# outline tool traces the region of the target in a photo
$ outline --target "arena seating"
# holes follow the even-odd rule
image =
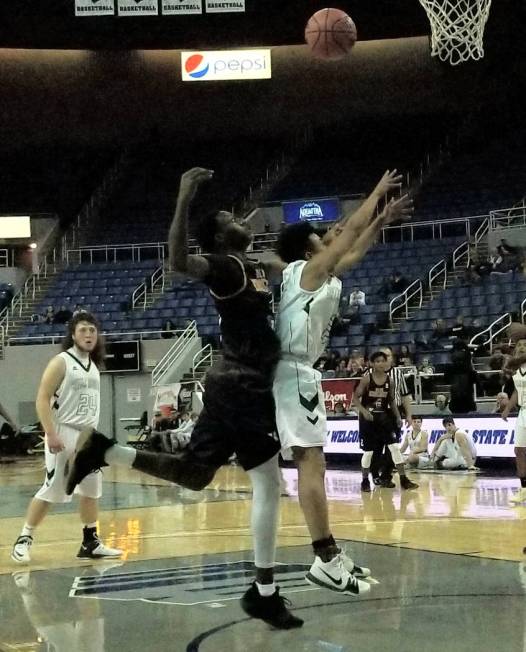
[[[186,170],[195,166],[207,167],[214,170],[214,179],[203,186],[193,203],[196,212],[212,208],[230,210],[234,202],[247,192],[251,184],[257,184],[268,166],[278,158],[284,145],[272,141],[251,143],[244,140],[237,145],[228,143],[228,156],[224,156],[226,145],[222,143],[208,144],[204,147],[193,143],[190,148],[161,145],[146,147],[138,147],[129,153],[123,178],[110,201],[102,210],[99,221],[91,226],[82,236],[82,245],[138,243],[166,241],[169,226],[175,208],[180,176]]]
[[[203,284],[188,282],[178,282],[157,301],[154,306],[145,310],[133,310],[125,309],[135,288],[150,277],[159,264],[157,261],[86,264],[69,267],[59,276],[35,311],[42,315],[49,304],[57,310],[63,305],[72,309],[78,304],[97,313],[104,329],[109,332],[116,331],[160,330],[169,318],[177,327],[183,327],[187,319],[195,319],[202,335],[217,336],[219,332],[218,318],[211,298]],[[344,342],[341,338],[335,338],[334,347],[364,346],[366,339],[367,326],[375,323],[380,315],[388,313],[388,298],[378,296],[379,287],[384,277],[399,269],[402,250],[404,262],[401,270],[409,282],[425,275],[428,269],[441,258],[448,256],[459,243],[458,239],[452,239],[384,244],[376,246],[359,265],[343,278],[343,296],[348,295],[357,284],[367,295],[367,304],[363,310],[360,325],[354,326]],[[31,323],[24,327],[19,337],[56,334],[64,331],[62,325]]]

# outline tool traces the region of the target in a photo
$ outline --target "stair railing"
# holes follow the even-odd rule
[[[423,285],[421,280],[418,279],[411,283],[405,291],[391,300],[389,306],[389,316],[391,324],[392,324],[396,312],[402,309],[405,309],[405,318],[409,318],[409,312],[408,310],[410,301],[416,297],[418,300],[418,307],[421,308],[423,301]]]
[[[206,363],[208,368],[209,367],[213,358],[213,350],[211,345],[208,344],[199,351],[194,355],[192,363],[192,374],[194,378],[199,374],[199,370],[203,368]]]
[[[162,377],[177,360],[184,356],[191,345],[198,337],[196,322],[192,321],[187,327],[179,336],[176,341],[152,371],[152,386],[158,385]]]
[[[439,293],[445,289],[447,284],[447,267],[446,260],[442,259],[437,263],[429,270],[428,277],[428,288],[432,299],[434,296],[434,291]],[[434,290],[434,283],[439,283],[437,290]]]
[[[469,343],[470,346],[485,346],[490,345],[490,352],[493,353],[493,343],[496,337],[510,326],[512,322],[512,319],[510,313],[505,313],[492,322],[489,326],[472,337]]]

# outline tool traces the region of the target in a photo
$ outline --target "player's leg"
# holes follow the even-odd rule
[[[391,454],[393,462],[394,463],[399,474],[400,480],[400,484],[401,488],[406,489],[414,489],[418,488],[418,485],[410,480],[406,475],[405,466],[402,455],[400,451],[400,445],[397,441],[392,443],[388,444],[388,448]]]
[[[277,531],[279,518],[279,512],[281,479],[278,461],[278,453],[274,453],[270,459],[247,471],[253,488],[251,519],[251,529],[253,542],[256,579],[241,598],[241,606],[249,616],[261,619],[279,629],[291,629],[303,626],[303,620],[293,615],[287,608],[284,600],[279,594],[279,590],[274,581],[274,573]],[[243,452],[240,457],[244,461]]]
[[[107,558],[114,558],[122,556],[122,550],[111,548],[105,545],[100,538],[97,532],[97,524],[99,513],[99,500],[102,495],[102,473],[94,473],[87,476],[79,485],[76,490],[79,495],[79,512],[81,521],[83,525],[83,535],[82,542],[77,557],[82,558],[100,559]]]
[[[347,569],[339,548],[331,532],[328,514],[328,505],[324,482],[326,465],[323,450],[319,447],[311,447],[307,448],[293,447],[293,454],[294,460],[298,469],[298,492],[299,500],[311,538],[315,559],[306,577],[310,583],[336,591],[357,594],[366,593],[371,588],[368,584],[357,579],[352,573],[353,568]],[[369,569],[361,569],[366,576],[370,574]]]
[[[374,461],[375,454],[380,460],[384,446],[383,443],[377,439],[374,423],[360,417],[359,421],[360,447],[363,452],[361,460],[361,470],[362,474],[361,489],[362,492],[370,492],[371,488],[369,479],[369,475],[372,469],[372,465]],[[373,472],[373,481],[375,480],[375,476]]]
[[[76,454],[70,466],[65,490],[70,493],[89,473],[104,466],[123,466],[135,469],[157,478],[164,479],[195,491],[201,490],[211,482],[217,469],[225,462],[226,448],[220,429],[220,424],[211,419],[205,409],[201,414],[193,430],[189,445],[180,459],[171,454],[143,451],[120,445],[94,429],[88,429],[82,432],[79,438]]]
[[[46,440],[44,446],[46,475],[43,484],[29,504],[24,525],[13,547],[11,555],[12,559],[20,563],[29,563],[31,559],[30,552],[37,526],[41,523],[51,508],[52,504],[70,502],[72,498],[65,494],[63,483],[64,473],[68,458],[73,452],[78,433],[62,426],[58,430],[66,448],[60,453],[51,453]]]

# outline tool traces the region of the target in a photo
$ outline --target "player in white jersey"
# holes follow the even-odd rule
[[[405,435],[400,451],[406,457],[405,462],[411,466],[419,468],[425,468],[429,463],[428,445],[429,439],[428,432],[421,429],[422,427],[422,418],[418,416],[413,416],[411,420],[412,428]],[[407,454],[404,451],[409,450]]]
[[[103,361],[103,344],[98,335],[98,324],[92,314],[78,311],[68,324],[68,332],[62,344],[63,351],[52,359],[43,374],[37,396],[36,410],[45,432],[45,455],[46,475],[44,483],[30,503],[26,516],[26,521],[20,535],[14,545],[11,556],[18,563],[29,563],[35,528],[40,524],[53,504],[71,502],[72,496],[65,494],[65,474],[68,460],[73,454],[81,429],[88,427],[97,427],[100,413],[100,376],[98,367]],[[80,514],[83,525],[83,540],[77,557],[95,559],[121,556],[122,551],[106,547],[98,537],[96,527],[98,516],[98,501],[102,493],[102,478],[100,473],[93,473],[86,477],[76,490],[80,498]]]
[[[502,418],[506,421],[513,410],[518,406],[519,412],[516,422],[515,431],[515,446],[514,450],[516,459],[517,474],[521,483],[521,487],[518,493],[509,500],[513,504],[519,504],[526,501],[526,339],[521,339],[516,342],[514,352],[514,356],[506,365],[507,369],[513,373],[514,390],[512,395],[508,404],[502,413]]]
[[[278,432],[284,459],[294,459],[298,469],[298,487],[299,499],[311,537],[315,560],[306,577],[308,582],[340,592],[357,594],[369,591],[369,585],[356,578],[370,575],[369,569],[358,567],[336,544],[331,532],[324,481],[325,463],[323,452],[327,434],[326,415],[321,384],[321,374],[312,367],[326,347],[332,323],[338,310],[342,284],[337,277],[359,261],[374,241],[382,226],[411,212],[411,201],[405,196],[396,202],[392,199],[378,218],[373,218],[378,203],[389,191],[399,188],[401,179],[395,171],[384,175],[371,195],[354,214],[322,241],[310,223],[303,223],[284,228],[278,240],[277,253],[288,265],[283,273],[282,293],[276,321],[276,330],[281,343],[282,359],[278,364],[273,387]]]
[[[439,469],[454,470],[461,469],[476,470],[475,464],[477,453],[475,445],[471,436],[464,431],[458,428],[454,421],[453,417],[445,417],[442,422],[447,431],[438,439],[431,454],[431,459]]]

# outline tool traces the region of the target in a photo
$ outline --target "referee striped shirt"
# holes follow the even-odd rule
[[[402,397],[411,395],[411,393],[408,389],[404,374],[401,368],[395,367],[391,367],[387,373],[389,377],[391,385],[393,388],[396,405],[399,407],[402,405]],[[372,374],[372,369],[369,367],[368,373]]]
[[[402,397],[411,395],[411,393],[408,389],[406,381],[402,369],[397,367],[391,367],[391,369],[387,372],[392,384],[394,391],[394,395],[396,404],[399,408],[402,404]]]

